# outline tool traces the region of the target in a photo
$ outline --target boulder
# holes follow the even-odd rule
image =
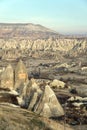
[[[65,83],[59,80],[55,79],[50,83],[50,85],[51,87],[56,88],[64,88],[65,87]]]
[[[69,98],[68,101],[82,101],[82,97],[78,96],[73,96]]]
[[[78,107],[80,110],[81,105],[84,109],[87,105],[87,97],[83,97],[85,98],[78,96],[74,96],[70,97],[67,101],[67,105],[69,106],[70,105],[76,107]],[[82,109],[82,108],[81,107],[81,109]]]

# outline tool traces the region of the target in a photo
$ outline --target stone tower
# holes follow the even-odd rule
[[[28,76],[26,68],[22,60],[20,60],[17,65],[15,69],[15,85],[16,89],[20,84],[22,84],[28,81]]]
[[[1,86],[2,88],[6,88],[13,89],[14,85],[14,74],[12,66],[9,64],[6,69],[2,72],[1,77]]]

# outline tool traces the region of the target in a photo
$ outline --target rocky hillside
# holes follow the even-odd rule
[[[42,117],[34,113],[27,110],[21,109],[22,108],[17,108],[9,106],[0,105],[0,130],[17,130],[15,129],[22,130],[64,130],[64,125],[57,122],[57,123],[53,121]],[[74,130],[68,126],[66,126],[66,129],[69,130]]]
[[[14,129],[22,130],[26,129],[27,130],[78,130],[81,129],[86,130],[87,128],[87,109],[86,111],[87,103],[87,87],[84,92],[83,88],[79,91],[71,86],[73,84],[69,85],[68,86],[67,82],[64,82],[57,79],[52,80],[44,79],[36,79],[32,78],[28,78],[28,73],[23,61],[20,60],[15,67],[13,70],[13,66],[11,64],[6,67],[1,73],[0,71],[0,130],[16,130]],[[60,73],[58,70],[58,78]],[[67,74],[64,75],[67,77]]]
[[[42,57],[42,55],[47,57],[51,56],[51,58],[54,57],[59,57],[59,54],[62,54],[67,57],[78,57],[80,55],[85,55],[87,51],[87,39],[65,39],[61,38],[57,39],[56,38],[54,39],[50,38],[46,40],[47,39],[28,40],[30,39],[17,39],[13,38],[15,39],[0,39],[0,57],[3,59],[10,59],[8,58],[14,59],[18,58],[23,55],[25,58],[26,56],[33,57]]]
[[[1,50],[12,50],[12,53],[9,52],[10,53],[8,57],[14,58],[18,56],[18,58],[21,54],[18,53],[18,51],[23,51],[21,52],[29,53],[29,57],[31,55],[30,52],[43,51],[43,52],[48,51],[50,51],[51,54],[54,55],[54,53],[52,53],[57,51],[62,53],[70,57],[77,57],[79,55],[85,54],[87,50],[87,38],[80,38],[82,37],[77,38],[72,36],[73,37],[65,36],[61,35],[52,30],[45,27],[41,25],[29,23],[25,24],[13,24],[7,23],[9,24],[1,23],[0,24],[0,49],[1,47],[0,54],[1,56],[8,55],[7,52],[3,54],[2,55]],[[16,52],[17,56],[14,55],[13,53],[14,53],[12,49],[17,50],[19,50]],[[58,54],[57,52],[56,54]]]
[[[0,32],[0,130],[16,130],[14,129],[23,130],[78,130],[82,129],[87,130],[87,71],[87,38],[81,38],[57,37],[61,35],[55,33],[55,32],[40,25],[26,24],[1,24],[0,27],[1,31]]]
[[[64,117],[64,115],[65,113],[63,108],[56,96],[54,92],[51,87],[55,85],[56,81],[62,85],[61,83],[63,83],[63,87],[64,87],[64,83],[60,81],[60,83],[58,80],[50,81],[50,85],[46,85],[44,82],[42,86],[40,86],[40,82],[35,82],[37,81],[33,78],[29,80],[28,78],[28,74],[25,66],[21,60],[20,60],[17,65],[14,71],[13,72],[13,67],[10,65],[8,65],[6,69],[0,74],[0,112],[0,130],[16,130],[14,129],[23,130],[64,130],[65,127],[68,130],[73,130],[73,128],[69,126],[66,122],[64,125],[64,121],[53,121],[52,118],[56,118],[60,117],[60,118]],[[44,86],[44,90],[40,88]]]
[[[41,39],[45,39],[48,38],[52,36],[53,37],[59,37],[60,35],[54,31],[51,30],[43,26],[36,24],[38,25],[30,23],[26,24],[5,24],[1,23],[0,26],[0,38],[14,38],[12,37],[17,38],[24,38],[28,39],[26,38],[31,39],[39,39],[37,38]]]
[[[73,47],[68,54],[69,55],[72,57],[73,56],[74,57],[78,57],[80,55],[85,55],[87,51],[87,39],[80,39],[82,40],[78,40],[77,44],[74,46]]]

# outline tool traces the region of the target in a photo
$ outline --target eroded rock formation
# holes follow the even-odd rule
[[[50,87],[51,86],[46,85],[48,86],[45,86],[45,89],[43,94],[42,97],[40,104],[38,106],[37,110],[36,110],[38,113],[47,117],[55,117],[64,115],[64,111],[58,100],[55,95],[53,91]]]
[[[49,118],[50,117],[60,116],[64,115],[64,111],[57,98],[56,97],[55,93],[53,91],[50,86],[43,86],[46,88],[42,91],[41,89],[39,85],[40,84],[37,84],[34,78],[28,79],[28,76],[26,68],[22,61],[20,60],[18,63],[14,73],[12,66],[10,65],[6,68],[4,72],[2,72],[1,77],[1,98],[2,102],[8,102],[14,104],[15,104],[14,100],[18,102],[16,104],[20,106],[20,107],[27,108],[27,109],[35,112],[39,114]],[[16,93],[13,93],[13,89],[14,91]],[[58,81],[57,85],[59,83]],[[4,88],[4,93],[3,91]],[[14,94],[17,93],[16,95]],[[7,100],[6,98],[7,96]]]
[[[14,85],[14,74],[13,69],[11,65],[8,65],[6,69],[2,72],[1,77],[1,86],[2,88],[6,88],[13,89]]]
[[[20,84],[27,82],[28,78],[28,76],[26,68],[22,61],[23,60],[20,60],[17,65],[15,69],[15,87],[16,89],[19,85],[20,87]],[[17,85],[18,85],[18,86],[17,87]]]

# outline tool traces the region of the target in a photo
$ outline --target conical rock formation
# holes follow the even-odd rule
[[[15,88],[16,88],[22,83],[23,83],[27,82],[28,78],[28,76],[26,68],[23,62],[22,61],[21,59],[18,63],[16,68],[15,69]]]
[[[45,90],[40,103],[36,111],[38,113],[41,115],[48,117],[55,117],[64,115],[64,111],[57,98],[56,97],[56,96],[53,91],[50,87],[51,86],[46,85],[48,86],[45,86]]]
[[[6,88],[13,89],[14,85],[14,76],[13,69],[11,65],[8,65],[4,72],[2,72],[1,77],[1,86],[2,88]]]

